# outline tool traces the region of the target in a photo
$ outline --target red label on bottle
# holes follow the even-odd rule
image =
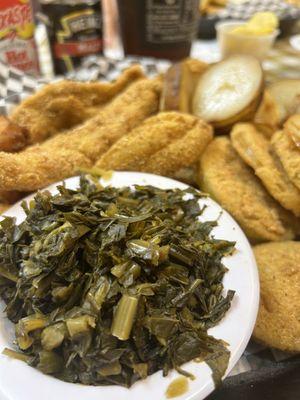
[[[31,7],[29,3],[27,4],[17,4],[3,10],[0,10],[0,30],[7,29],[13,29],[17,26],[23,26],[27,23],[32,23],[32,18]]]
[[[98,38],[94,39],[91,39],[78,42],[55,43],[54,48],[54,53],[57,58],[61,58],[65,56],[83,56],[88,54],[100,52],[102,49],[102,40]]]

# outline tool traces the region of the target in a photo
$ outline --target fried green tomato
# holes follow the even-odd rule
[[[260,244],[253,248],[258,266],[260,278],[260,307],[254,331],[254,338],[259,341],[265,344],[285,351],[300,352],[300,246],[300,242],[289,241],[285,242]]]
[[[252,172],[235,151],[229,139],[225,137],[220,137],[213,140],[206,149],[200,160],[199,182],[201,189],[207,192],[237,220],[248,237],[252,242],[275,241],[286,240],[294,238],[295,234],[295,217],[279,205],[268,193]]]
[[[293,212],[296,216],[300,216],[300,191],[291,181],[282,166],[277,156],[272,152],[269,140],[251,123],[238,123],[233,128],[230,135],[232,144],[235,149],[246,164],[253,168],[256,175],[273,198],[279,202],[283,207]]]

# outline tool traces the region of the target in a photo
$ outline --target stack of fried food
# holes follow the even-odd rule
[[[161,103],[161,108],[165,110],[172,109],[191,113],[211,124],[219,135],[209,144],[200,160],[198,183],[201,189],[209,193],[218,202],[233,215],[253,243],[294,239],[299,232],[300,226],[300,112],[300,80],[284,80],[266,86],[262,69],[257,60],[247,56],[237,55],[210,66],[195,60],[188,60],[172,66],[166,75]]]
[[[250,167],[253,208],[261,201],[260,190],[264,188],[264,197],[268,196],[268,215],[264,221],[260,218],[262,230],[254,230],[257,221],[248,221],[248,216],[242,213],[243,224],[249,222],[246,232],[251,229],[252,239],[261,240],[280,240],[293,239],[299,232],[300,196],[300,150],[299,145],[300,123],[300,114],[296,114],[287,119],[281,130],[275,131],[271,138],[267,138],[253,123],[237,123],[230,132],[231,144],[228,142],[232,152],[236,152],[240,158],[240,166],[243,162],[243,171]],[[260,310],[254,332],[254,336],[260,341],[283,350],[300,352],[300,242],[292,241],[284,241],[276,243],[270,243],[253,246],[260,274],[261,292]],[[239,200],[239,206],[243,206],[243,200]]]
[[[200,162],[200,187],[208,192],[230,212],[240,224],[249,238],[252,242],[275,241],[294,239],[299,230],[300,200],[299,180],[300,168],[300,152],[289,136],[291,128],[298,124],[300,130],[300,115],[291,116],[284,125],[283,130],[275,133],[270,140],[261,133],[253,123],[238,123],[233,126],[229,137],[222,136],[217,138],[209,145]]]
[[[229,136],[219,136],[209,144],[200,162],[200,187],[208,192],[234,216],[252,242],[269,242],[253,246],[260,276],[260,308],[253,335],[256,340],[269,346],[292,352],[300,352],[300,242],[293,241],[299,232],[300,190],[299,182],[300,170],[300,150],[290,137],[295,129],[298,136],[300,132],[300,115],[293,115],[285,123],[282,130],[275,132],[271,139],[266,138],[253,123],[238,123],[233,126]]]
[[[300,352],[300,242],[293,240],[299,237],[300,195],[300,80],[283,80],[267,85],[260,66],[255,60],[241,56],[236,56],[211,66],[191,60],[172,66],[166,76],[161,104],[163,109],[176,109],[189,112],[200,117],[214,126],[217,136],[211,141],[200,158],[198,180],[199,187],[208,193],[236,219],[252,243],[260,274],[261,295],[259,314],[253,336],[259,341],[270,346],[293,352]]]

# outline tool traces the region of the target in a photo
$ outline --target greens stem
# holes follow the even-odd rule
[[[128,340],[130,336],[131,331],[134,321],[137,310],[138,302],[138,297],[131,296],[124,294],[118,303],[116,311],[113,319],[112,328],[112,335],[116,337],[120,340]]]

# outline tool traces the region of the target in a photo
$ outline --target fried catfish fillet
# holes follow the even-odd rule
[[[96,82],[78,82],[65,80],[47,85],[36,93],[25,100],[14,110],[10,117],[13,122],[21,127],[26,129],[28,134],[28,144],[40,142],[58,133],[71,128],[98,114],[100,108],[102,107],[125,89],[132,83],[139,79],[143,78],[144,74],[139,66],[134,66],[124,71],[116,81],[110,83]]]
[[[0,151],[12,152],[16,152],[22,150],[26,146],[27,142],[27,134],[26,129],[22,128],[8,118],[4,116],[0,116]]]
[[[99,160],[95,166],[103,169],[126,170],[145,172],[174,177],[179,170],[189,167],[196,163],[204,150],[213,137],[213,131],[211,126],[196,117],[190,115],[177,112],[163,112],[146,120],[127,135],[118,140]]]
[[[7,190],[32,191],[46,186],[51,183],[73,175],[83,168],[89,168],[119,139],[128,133],[145,119],[158,111],[159,99],[162,87],[161,78],[151,79],[143,79],[134,83],[105,107],[95,116],[79,126],[51,138],[40,144],[33,145],[16,154],[0,152],[0,190]]]

